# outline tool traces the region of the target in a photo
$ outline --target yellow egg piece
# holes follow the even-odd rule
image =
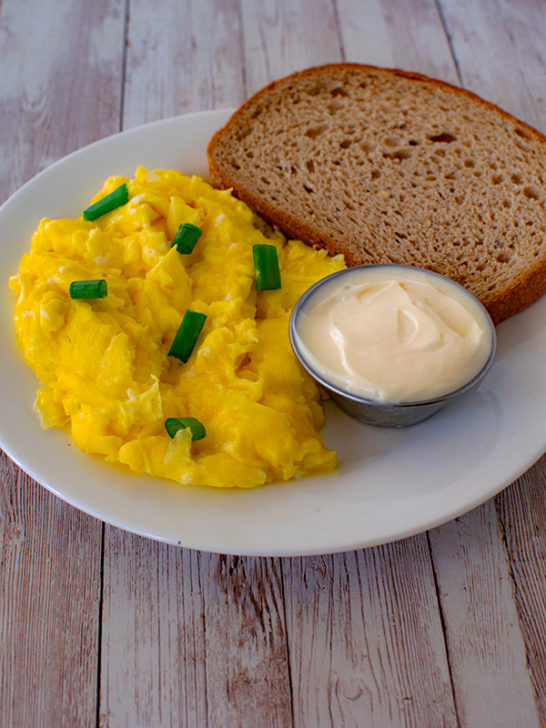
[[[22,257],[18,274],[10,277],[10,286],[17,296],[14,314],[16,334],[26,359],[40,380],[35,406],[44,427],[67,428],[81,450],[127,466],[133,470],[185,484],[246,488],[333,470],[337,465],[336,454],[325,447],[318,431],[324,421],[317,386],[296,361],[289,342],[288,325],[291,310],[301,294],[317,280],[344,267],[342,256],[332,257],[272,230],[229,191],[217,191],[198,177],[188,177],[175,170],[150,171],[139,166],[133,179],[111,176],[92,202],[98,201],[125,182],[130,201],[96,219],[42,220],[33,236],[30,251]],[[282,284],[279,290],[257,291],[252,247],[257,243],[276,246]],[[187,308],[207,317],[187,362],[168,354]],[[105,298],[71,299],[69,291],[72,281],[99,279],[107,282],[108,294]],[[203,231],[192,253],[181,253],[171,244],[181,223],[191,223]],[[195,418],[204,425],[206,437],[193,441],[190,429],[182,428],[171,438],[165,427],[166,418]]]

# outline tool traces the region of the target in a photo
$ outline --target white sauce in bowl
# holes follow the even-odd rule
[[[448,279],[423,270],[400,266],[361,266],[333,276],[308,297],[298,316],[296,335],[301,351],[310,365],[322,379],[355,395],[379,401],[396,403],[425,401],[445,395],[467,384],[481,371],[490,356],[493,344],[492,324],[481,304],[467,291]]]

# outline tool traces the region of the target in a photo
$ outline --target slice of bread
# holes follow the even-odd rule
[[[344,255],[349,265],[384,262],[404,263],[437,271],[464,285],[482,301],[496,323],[526,308],[546,291],[546,161],[546,136],[468,91],[417,74],[354,64],[334,64],[301,71],[271,84],[251,97],[214,136],[207,149],[212,184],[234,190],[235,194],[288,235]]]

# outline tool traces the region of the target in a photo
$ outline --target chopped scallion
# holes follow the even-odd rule
[[[190,223],[182,223],[179,227],[172,242],[171,247],[176,245],[178,252],[183,254],[187,254],[191,253],[202,234],[202,230],[198,227]]]
[[[170,437],[174,438],[179,429],[189,428],[191,432],[192,440],[196,440],[203,439],[206,435],[206,430],[202,423],[194,417],[184,417],[180,418],[168,418],[165,422],[165,427]]]
[[[88,299],[103,298],[107,296],[107,283],[105,279],[100,279],[98,280],[89,280],[71,281],[69,289],[69,294],[72,299]]]
[[[281,288],[281,282],[277,251],[275,246],[267,244],[257,244],[253,246],[253,253],[256,275],[256,286],[257,290],[271,290]]]
[[[124,183],[107,195],[84,210],[83,215],[84,220],[92,221],[126,203],[129,198],[127,184]]]
[[[206,315],[187,309],[176,335],[169,350],[169,356],[172,356],[184,362],[187,362],[193,350],[206,319]]]

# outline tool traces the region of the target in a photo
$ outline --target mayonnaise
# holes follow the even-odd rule
[[[490,320],[482,307],[473,296],[449,280],[422,270],[401,266],[362,266],[334,276],[310,295],[300,310],[295,331],[299,345],[310,366],[324,381],[358,396],[389,403],[416,402],[432,399],[453,391],[469,382],[481,371],[491,354],[493,339]]]

